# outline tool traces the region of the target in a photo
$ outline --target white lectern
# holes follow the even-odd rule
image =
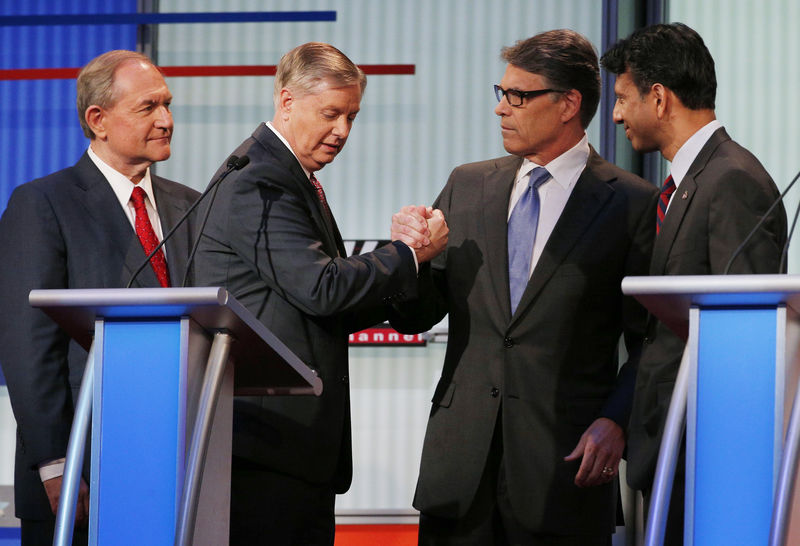
[[[90,353],[73,423],[55,539],[64,543],[70,542],[86,432],[91,414],[92,423],[89,543],[109,545],[126,544],[228,544],[232,393],[319,395],[322,389],[321,379],[223,288],[102,289],[94,290],[32,290],[29,299],[32,306],[41,308]]]

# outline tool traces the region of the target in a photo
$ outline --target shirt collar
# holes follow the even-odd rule
[[[716,118],[704,126],[692,135],[679,149],[676,153],[670,166],[670,173],[676,186],[677,187],[685,176],[694,161],[713,133],[723,126]]]
[[[271,129],[274,133],[285,145],[293,155],[294,155],[306,176],[310,180],[312,173],[305,168],[299,160],[296,155],[292,148],[288,142],[284,137],[273,125],[271,121],[267,121],[266,126]]]
[[[588,142],[588,138],[585,133],[581,140],[574,146],[547,164],[543,166],[547,169],[553,180],[568,191],[577,181],[585,167],[590,153],[590,148]],[[525,158],[521,166],[518,171],[516,181],[518,182],[535,168],[541,166]]]
[[[144,190],[153,209],[157,210],[150,173],[149,167],[145,172],[144,176],[138,184],[134,184],[130,179],[107,164],[94,152],[90,146],[87,153],[89,157],[97,167],[109,183],[122,206],[126,207],[130,199],[133,190],[136,186],[140,187]]]

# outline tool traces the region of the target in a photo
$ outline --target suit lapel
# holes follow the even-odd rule
[[[332,217],[329,222],[313,187],[295,156],[268,126],[262,123],[253,134],[253,138],[272,153],[293,175],[293,180],[307,205],[311,213],[311,217],[319,232],[326,252],[332,257],[345,256],[345,249],[337,227]]]
[[[655,241],[650,266],[650,275],[660,275],[664,274],[668,257],[685,215],[697,190],[697,178],[703,170],[720,144],[730,139],[724,128],[720,128],[712,134],[695,159],[673,195],[668,210]]]
[[[487,174],[483,182],[482,202],[483,206],[487,259],[488,266],[495,297],[497,301],[497,308],[502,309],[504,318],[510,316],[510,293],[508,273],[508,254],[507,231],[508,209],[510,197],[517,171],[521,165],[522,159],[514,156],[498,160],[495,164],[496,168]]]
[[[517,321],[547,283],[575,245],[589,228],[594,219],[615,191],[607,183],[615,177],[611,172],[604,172],[602,160],[592,148],[587,165],[579,178],[548,240],[538,261],[515,314],[512,318],[512,324]]]
[[[180,286],[186,266],[186,260],[189,253],[188,220],[167,240],[165,245],[166,249],[167,265],[172,286]],[[162,229],[162,236],[166,236],[185,212],[188,207],[177,198],[170,198],[170,191],[159,177],[154,175],[151,177],[154,195]]]
[[[103,234],[109,242],[108,248],[118,254],[123,265],[122,271],[111,271],[108,280],[114,286],[127,283],[128,279],[144,260],[146,256],[140,243],[133,229],[109,183],[85,153],[76,165],[78,179],[76,184],[86,206],[86,217],[97,225],[98,232]],[[136,284],[143,286],[159,286],[157,279],[151,268],[146,268],[138,275]]]
[[[664,274],[667,260],[672,246],[678,233],[680,226],[697,189],[697,185],[693,176],[687,175],[681,182],[672,197],[667,214],[655,239],[650,267],[650,275],[660,275]],[[656,219],[654,210],[653,220],[655,223]]]

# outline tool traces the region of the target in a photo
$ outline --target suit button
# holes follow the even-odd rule
[[[503,345],[505,348],[509,348],[514,346],[514,340],[510,337],[505,337],[503,341]]]
[[[347,385],[349,382],[349,378],[346,374],[345,376],[342,376],[341,380],[343,384]]]
[[[490,392],[491,396],[495,398],[498,397],[500,392],[498,388],[494,387],[493,387]]]
[[[650,337],[646,337],[643,339],[643,343],[647,345],[651,344],[652,343],[652,339]]]

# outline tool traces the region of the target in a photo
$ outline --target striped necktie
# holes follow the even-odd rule
[[[662,190],[659,198],[657,212],[657,235],[660,231],[660,229],[663,222],[672,193],[676,190],[676,186],[670,173],[662,186]]]

